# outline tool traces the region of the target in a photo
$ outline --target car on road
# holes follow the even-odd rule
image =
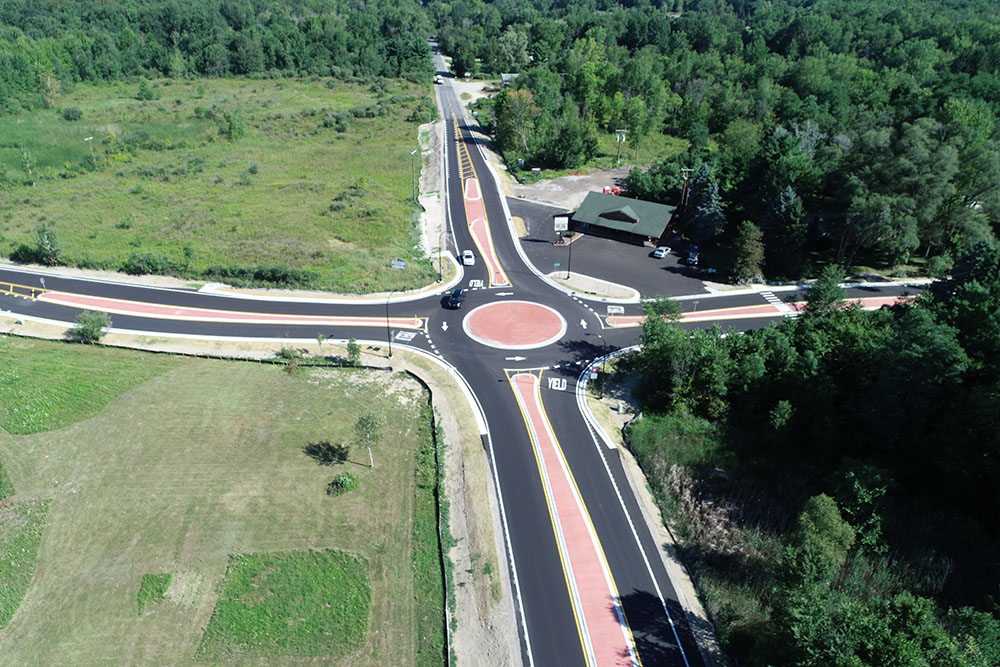
[[[671,248],[666,246],[658,246],[652,253],[652,257],[657,259],[661,259],[667,256],[670,252]]]
[[[461,258],[462,264],[466,266],[470,266],[475,265],[475,256],[471,250],[463,250],[461,254]]]
[[[465,294],[466,290],[462,288],[455,288],[449,296],[447,302],[447,307],[451,309],[460,309],[465,299]]]
[[[443,79],[440,75],[436,75],[434,79],[434,83],[437,84],[441,84],[443,83]]]

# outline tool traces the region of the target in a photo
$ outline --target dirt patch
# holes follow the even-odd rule
[[[573,210],[578,208],[589,192],[602,192],[604,187],[622,186],[629,172],[629,167],[608,170],[590,169],[583,172],[553,179],[540,181],[532,184],[516,184],[512,186],[512,194],[517,197]]]

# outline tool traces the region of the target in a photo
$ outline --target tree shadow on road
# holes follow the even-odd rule
[[[659,596],[633,588],[632,592],[621,597],[620,602],[634,639],[639,658],[644,665],[657,665],[684,664],[678,642],[678,637],[689,665],[702,667],[704,663],[688,625],[687,616],[680,604],[673,600],[666,600],[666,612]],[[617,610],[612,606],[608,611],[618,620]]]

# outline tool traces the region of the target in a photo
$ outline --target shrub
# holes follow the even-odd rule
[[[288,361],[297,360],[302,358],[302,354],[300,350],[295,348],[286,347],[282,347],[278,353],[278,357],[284,360]]]
[[[326,491],[327,495],[335,496],[344,494],[357,488],[358,484],[358,480],[357,476],[350,472],[342,472],[327,484]]]
[[[125,261],[122,266],[122,270],[131,275],[161,274],[167,274],[174,268],[173,264],[167,256],[161,253],[151,252],[143,252],[130,255]]]
[[[239,286],[246,286],[263,285],[273,287],[301,288],[311,286],[317,278],[316,274],[310,271],[290,268],[286,265],[267,266],[261,265],[253,267],[212,265],[203,272],[203,277],[212,280],[222,281]]]
[[[62,118],[67,121],[79,121],[82,117],[82,111],[75,107],[68,107],[62,110]]]
[[[361,358],[361,351],[360,347],[357,343],[356,338],[351,337],[347,345],[347,351],[348,361],[350,365],[355,367],[359,366]]]
[[[92,344],[99,341],[111,326],[111,318],[106,312],[84,311],[77,316],[74,327],[70,332],[70,338],[78,342]]]

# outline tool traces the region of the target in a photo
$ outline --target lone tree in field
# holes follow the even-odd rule
[[[384,421],[382,416],[369,410],[362,413],[358,418],[355,424],[354,428],[356,436],[368,449],[370,458],[370,464],[373,468],[373,458],[370,447],[380,439]]]
[[[74,328],[70,330],[70,336],[73,340],[84,343],[92,344],[98,342],[103,336],[111,325],[111,321],[109,315],[103,312],[85,311],[77,316]]]

